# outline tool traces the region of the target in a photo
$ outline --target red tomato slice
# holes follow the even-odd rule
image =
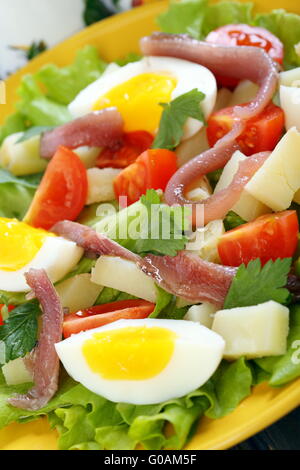
[[[281,108],[270,103],[261,114],[254,118],[249,120],[244,131],[237,139],[243,153],[248,156],[261,151],[272,151],[282,136],[284,128],[284,113]],[[213,147],[218,140],[230,131],[233,126],[234,120],[234,107],[228,107],[213,113],[208,120],[207,135],[210,146]]]
[[[105,148],[100,154],[97,160],[96,165],[100,168],[112,167],[113,168],[124,168],[134,162],[140,154],[151,147],[153,142],[154,138],[151,134],[146,131],[135,131],[133,132],[125,133],[123,137],[122,142],[117,149]]]
[[[160,189],[164,191],[169,180],[177,170],[177,157],[175,153],[164,149],[150,149],[141,154],[134,163],[126,168],[115,178],[114,185],[115,192],[117,197],[123,196],[127,197],[127,204],[129,205],[139,200],[142,195],[145,194],[148,189]]]
[[[244,24],[230,24],[221,27],[211,32],[205,40],[211,43],[232,46],[250,46],[262,48],[269,54],[272,59],[282,65],[284,54],[284,47],[281,41],[277,37],[267,30],[263,28],[251,26]],[[233,88],[238,84],[238,80],[228,77],[218,76],[217,79],[220,85],[231,88]]]
[[[147,318],[153,311],[155,307],[155,304],[142,300],[134,300],[119,301],[107,304],[97,306],[72,314],[66,316],[63,326],[63,334],[66,339],[73,334],[92,329],[108,324],[121,319],[140,319]]]
[[[77,155],[66,147],[59,147],[57,151],[47,167],[46,171],[32,202],[28,212],[25,217],[24,221],[35,227],[42,228],[48,230],[57,222],[63,220],[75,220],[82,210],[86,202],[88,188],[87,173],[83,164]]]
[[[283,212],[265,215],[260,217],[256,220],[236,228],[224,234],[220,239],[218,246],[218,251],[222,264],[230,266],[238,266],[243,263],[247,264],[252,260],[259,258],[263,265],[270,260],[274,261],[278,258],[292,257],[297,249],[299,227],[297,215],[296,211],[289,210]]]

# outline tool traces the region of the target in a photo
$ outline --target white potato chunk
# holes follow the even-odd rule
[[[186,250],[195,252],[197,254],[204,260],[216,263],[220,261],[218,253],[218,245],[220,238],[225,232],[224,224],[222,220],[217,220],[209,222],[205,227],[200,227],[196,230],[194,238],[186,245]]]
[[[208,302],[204,302],[203,304],[199,305],[194,305],[190,307],[186,314],[184,318],[184,320],[192,321],[200,324],[208,328],[211,328],[213,323],[213,317],[216,312],[218,309],[212,304]]]
[[[60,298],[61,303],[64,308],[68,308],[70,312],[77,312],[93,306],[98,297],[103,289],[103,287],[91,281],[91,275],[87,273],[74,276],[56,285],[56,290]]]
[[[114,180],[121,170],[110,168],[101,169],[97,168],[92,168],[87,170],[88,184],[88,188],[87,205],[95,203],[106,202],[111,201],[115,199],[115,195],[113,183]]]
[[[28,369],[25,364],[23,358],[19,358],[9,362],[2,367],[2,371],[7,385],[10,386],[33,382],[33,378],[32,374]]]
[[[197,202],[201,202],[203,200],[209,198],[212,193],[212,189],[208,179],[204,176],[193,185],[194,186],[186,195],[187,199]]]
[[[16,176],[20,176],[37,173],[43,171],[47,165],[47,160],[40,158],[40,136],[36,136],[22,142],[17,143],[24,133],[16,133],[9,136],[4,140],[0,149],[0,165],[8,170]]]
[[[102,148],[96,147],[92,147],[85,146],[75,149],[74,151],[79,157],[86,168],[87,169],[95,167],[96,161],[100,153],[101,149]]]
[[[103,286],[113,288],[145,300],[156,303],[156,289],[154,281],[140,270],[135,263],[118,257],[105,256],[101,256],[98,260],[92,272],[92,282],[96,283]]]
[[[295,194],[300,188],[300,134],[295,128],[291,128],[284,136],[277,145],[273,152],[251,179],[246,186],[245,190],[257,199],[275,211],[281,211],[286,209],[290,206]]]
[[[206,133],[206,128],[202,128],[202,129],[189,139],[182,141],[176,149],[176,151],[178,166],[181,167],[191,159],[209,149],[209,146]]]
[[[228,106],[233,106],[243,104],[253,100],[258,92],[259,88],[258,85],[248,80],[243,80],[238,84],[233,93],[229,102]]]
[[[232,210],[246,221],[251,221],[264,214],[270,212],[270,209],[264,204],[250,194],[244,189],[238,201],[232,208]],[[247,158],[244,154],[237,150],[225,166],[220,178],[217,184],[215,189],[215,193],[216,193],[229,186],[238,170],[240,162]]]
[[[285,127],[287,130],[295,126],[299,132],[300,128],[300,88],[294,87],[280,86],[280,103],[285,115]],[[300,79],[299,82],[300,85]]]
[[[294,82],[300,80],[300,67],[296,68],[286,71],[280,73],[279,76],[280,85],[288,86],[289,87],[294,86]]]
[[[226,344],[224,357],[228,359],[235,359],[244,356],[249,359],[270,356],[284,355],[287,347],[287,339],[289,328],[289,312],[288,308],[274,301],[270,301],[259,305],[235,308],[218,311],[215,315],[212,328],[214,331],[224,338]]]
[[[218,91],[217,96],[217,97],[215,105],[213,112],[219,111],[220,110],[224,108],[229,106],[230,101],[232,98],[233,94],[229,89],[225,88],[222,88]]]

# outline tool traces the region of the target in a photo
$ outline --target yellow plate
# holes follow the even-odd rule
[[[138,51],[138,42],[139,38],[157,29],[155,22],[157,15],[166,9],[166,2],[157,2],[105,20],[84,30],[75,36],[31,61],[27,66],[7,80],[7,105],[1,105],[0,125],[13,110],[16,99],[16,90],[24,74],[34,72],[46,63],[55,63],[60,66],[66,65],[72,61],[77,49],[89,44],[97,46],[102,57],[108,61],[112,61],[131,52]],[[211,449],[226,449],[238,443],[268,426],[300,404],[300,379],[284,388],[272,389],[264,384],[255,388],[251,396],[246,399],[233,413],[224,418],[214,421],[205,418],[201,422],[197,433],[186,447],[190,450]],[[31,423],[25,424],[13,424],[0,432],[0,450],[42,450],[57,449],[56,443],[57,435],[55,431],[50,431],[46,420],[44,419]],[[284,7],[289,10],[300,14],[300,6],[298,0],[256,0],[256,6],[261,10],[267,11],[273,8]]]

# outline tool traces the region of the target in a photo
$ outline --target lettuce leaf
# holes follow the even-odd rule
[[[290,68],[300,66],[300,58],[296,53],[294,46],[300,42],[300,16],[295,14],[286,12],[284,9],[274,10],[272,12],[253,15],[253,3],[245,3],[226,1],[221,2],[212,5],[208,4],[208,0],[184,0],[180,2],[171,2],[168,11],[159,17],[158,22],[162,30],[169,33],[186,33],[197,39],[204,39],[209,32],[223,25],[243,23],[263,27],[275,34],[283,43],[285,52],[284,62],[285,68]]]
[[[46,65],[34,75],[27,75],[23,77],[18,92],[20,99],[16,104],[17,112],[8,117],[2,126],[0,126],[0,144],[8,136],[14,133],[23,131],[34,126],[56,126],[61,125],[67,122],[71,119],[67,106],[76,96],[80,91],[101,76],[106,67],[106,63],[99,58],[97,50],[94,46],[88,46],[78,51],[73,64],[63,68],[60,68],[52,64]]]
[[[199,389],[184,397],[155,405],[132,405],[124,403],[113,403],[91,392],[68,377],[63,378],[59,391],[45,408],[37,412],[30,412],[14,408],[7,404],[7,399],[14,393],[23,393],[29,388],[30,384],[8,388],[0,372],[0,429],[15,421],[26,422],[47,413],[51,427],[58,429],[59,437],[58,444],[60,449],[97,450],[103,449],[110,450],[128,450],[135,449],[137,445],[142,445],[145,449],[158,450],[162,448],[181,449],[194,432],[197,422],[204,414],[214,419],[224,416],[230,412],[249,394],[252,381],[251,368],[244,358],[230,364],[224,361],[209,382]],[[166,432],[166,423],[172,426],[172,432]]]
[[[290,68],[300,66],[300,57],[296,53],[294,45],[300,42],[300,15],[289,13],[282,9],[274,10],[270,13],[258,14],[255,19],[255,25],[266,28],[278,37],[283,42],[285,55],[284,56],[284,64],[285,68]]]
[[[76,97],[79,92],[101,76],[105,69],[107,64],[99,58],[97,49],[94,46],[89,45],[78,51],[74,63],[66,67],[60,68],[53,64],[44,65],[35,75],[36,80],[45,86],[47,97],[63,105],[68,105]]]
[[[290,330],[288,338],[288,346],[286,354],[282,356],[270,357],[255,360],[255,364],[259,366],[264,372],[270,375],[269,382],[270,385],[276,387],[284,385],[299,377],[300,377],[300,305],[298,304],[291,307],[290,312]]]
[[[36,126],[56,126],[61,125],[69,121],[71,117],[67,107],[48,98],[43,94],[37,83],[32,75],[25,75],[22,80],[21,85],[18,90],[18,93],[21,98],[21,100],[17,102],[16,107],[17,109],[22,115],[26,121],[30,123],[29,127]]]
[[[228,1],[222,2],[215,5],[209,5],[209,0],[185,0],[180,2],[171,2],[169,9],[167,12],[160,15],[158,22],[162,30],[169,33],[186,33],[197,39],[204,39],[209,32],[217,28],[226,24],[251,23],[251,15],[253,4]]]
[[[4,122],[4,123],[0,128],[0,145],[1,145],[5,138],[10,135],[16,133],[24,131],[26,128],[25,119],[21,113],[17,112],[8,117]]]
[[[0,169],[0,217],[23,219],[29,207],[39,183],[41,178],[41,174],[33,175],[20,178],[16,177],[9,172],[3,169]]]

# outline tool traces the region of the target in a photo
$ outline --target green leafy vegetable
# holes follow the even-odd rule
[[[219,181],[223,171],[223,168],[219,169],[207,174],[207,177],[212,188],[214,190],[218,182]]]
[[[88,273],[90,273],[92,269],[95,265],[96,264],[96,260],[84,257],[79,261],[79,262],[76,267],[63,278],[60,282],[62,282],[77,275]]]
[[[178,146],[184,131],[183,127],[189,117],[203,122],[205,121],[203,113],[200,107],[200,104],[206,96],[202,92],[196,89],[194,89],[178,97],[169,103],[161,103],[163,110],[158,132],[153,144],[153,148],[161,148],[173,150],[174,148]]]
[[[177,252],[183,250],[188,240],[186,236],[182,233],[187,227],[187,221],[184,220],[188,216],[184,207],[170,207],[161,203],[160,198],[155,190],[148,190],[146,195],[141,197],[141,201],[147,210],[147,217],[141,220],[141,231],[142,237],[136,241],[134,248],[134,252],[141,254],[152,253],[162,255],[176,256]]]
[[[20,143],[30,139],[47,131],[53,130],[54,128],[54,126],[34,126],[25,131],[22,136],[16,143]]]
[[[184,249],[187,239],[183,234],[184,231],[189,229],[189,214],[187,210],[181,207],[170,207],[161,203],[159,194],[154,190],[150,190],[137,202],[115,214],[107,217],[100,221],[96,226],[97,231],[103,233],[107,236],[133,252],[143,255],[147,253],[175,256],[179,250]]]
[[[141,60],[142,59],[142,55],[135,53],[130,53],[126,55],[126,56],[115,61],[117,65],[122,66],[124,66],[130,63],[136,62]]]
[[[246,223],[246,221],[239,216],[239,215],[232,211],[230,211],[226,216],[224,220],[224,226],[226,231],[232,230],[233,229],[237,227]]]
[[[37,319],[41,312],[38,302],[35,299],[34,301],[28,302],[17,307],[10,313],[9,317],[0,328],[0,341],[5,342],[5,357],[7,362],[24,356],[33,349],[37,341],[38,323]]]
[[[80,91],[99,78],[106,68],[107,64],[99,58],[98,50],[93,46],[88,45],[77,52],[74,63],[66,67],[60,68],[52,64],[44,65],[35,75],[35,79],[39,82],[43,84],[46,89],[47,97],[54,101],[63,105],[68,105],[77,95]]]
[[[289,13],[282,9],[274,10],[270,13],[258,14],[255,19],[255,25],[266,28],[278,37],[284,43],[284,64],[285,68],[290,68],[300,66],[300,58],[297,54],[294,46],[300,42],[300,16],[292,13]]]
[[[259,259],[250,262],[247,266],[241,264],[233,280],[224,304],[225,309],[237,307],[242,307],[260,304],[272,300],[284,304],[289,300],[289,291],[284,287],[287,283],[287,278],[291,265],[291,258],[278,259],[274,262],[271,260],[262,267]]]
[[[3,169],[0,169],[0,216],[4,217],[22,219],[26,213],[29,207],[42,176],[42,174],[31,175],[20,178],[16,177],[9,172]]]
[[[10,135],[16,133],[25,131],[26,127],[25,119],[23,115],[22,114],[17,112],[11,115],[5,120],[3,125],[0,128],[0,145],[1,145],[5,138]]]
[[[228,24],[250,23],[252,19],[251,14],[253,4],[227,1],[221,2],[215,5],[211,5],[208,0],[188,0],[179,2],[171,2],[168,11],[160,16],[158,20],[160,27],[164,32],[173,33],[186,33],[197,39],[204,39],[209,32],[223,25]]]
[[[48,98],[43,94],[35,79],[32,75],[25,75],[22,80],[21,85],[18,90],[18,94],[22,99],[16,103],[16,107],[30,125],[27,127],[38,126],[56,126],[61,125],[71,120],[71,116],[67,107]]]
[[[203,27],[201,33],[203,37],[207,36],[209,32],[221,26],[228,24],[239,24],[243,23],[250,24],[252,20],[252,14],[253,4],[252,2],[244,3],[232,1],[225,1],[215,4],[211,4],[206,8],[205,17],[203,23]]]
[[[168,293],[163,289],[158,286],[156,286],[157,293],[156,298],[156,306],[154,310],[150,316],[150,318],[154,318],[158,317],[161,312],[171,303],[173,299],[173,295]]]
[[[284,63],[285,68],[296,67],[300,65],[300,57],[296,53],[294,46],[300,42],[300,16],[295,14],[286,12],[284,9],[274,10],[268,13],[253,14],[253,2],[245,3],[230,1],[222,1],[215,4],[209,4],[208,0],[186,0],[179,2],[171,2],[168,11],[160,16],[158,20],[160,26],[163,31],[170,33],[186,33],[197,39],[205,39],[208,33],[221,26],[228,24],[238,24],[243,23],[263,27],[275,34],[283,43],[285,52]]]
[[[202,39],[202,33],[203,23],[205,19],[205,13],[207,9],[208,0],[189,0],[191,1],[171,2],[170,1],[169,10],[159,16],[158,21],[159,25],[163,32],[178,34],[185,33],[197,39]]]
[[[0,429],[1,429],[16,421],[21,423],[26,422],[47,414],[57,408],[66,405],[67,403],[63,398],[64,394],[69,390],[73,388],[77,385],[71,378],[61,373],[61,379],[59,389],[59,391],[46,407],[38,411],[28,411],[10,406],[8,403],[8,399],[14,394],[25,393],[32,387],[32,384],[25,384],[14,386],[7,386],[3,375],[0,368]]]
[[[26,294],[24,293],[11,292],[5,291],[1,291],[0,289],[0,304],[5,304],[6,306],[11,305],[17,306],[22,304],[26,302]]]
[[[125,300],[136,299],[136,297],[126,293],[120,291],[116,289],[105,287],[101,292],[98,298],[95,303],[95,305],[101,305],[118,301]]]
[[[300,305],[298,304],[291,307],[290,312],[290,329],[287,344],[287,351],[285,355],[258,359],[255,362],[264,372],[270,375],[269,382],[270,385],[275,387],[284,385],[289,382],[299,377],[300,377]]]

